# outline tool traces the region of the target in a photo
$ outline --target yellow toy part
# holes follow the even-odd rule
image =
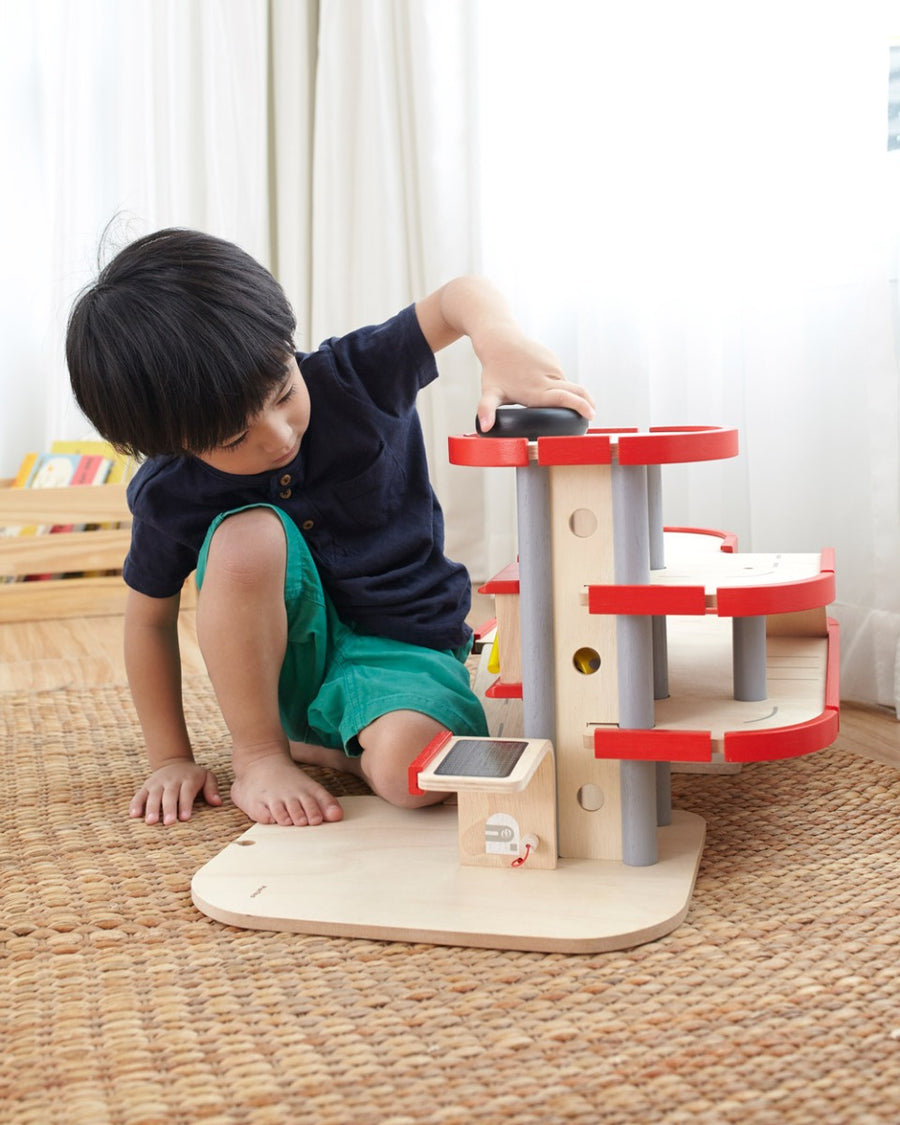
[[[499,674],[500,670],[499,647],[499,633],[495,632],[488,660],[487,667],[488,672],[492,674]]]

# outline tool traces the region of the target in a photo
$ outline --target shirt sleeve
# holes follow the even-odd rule
[[[163,598],[173,596],[180,591],[185,581],[196,567],[198,552],[171,538],[159,529],[148,525],[139,519],[133,519],[131,545],[123,566],[123,579],[130,588],[150,597]]]
[[[197,513],[185,500],[185,486],[170,488],[172,477],[180,479],[175,459],[161,458],[145,462],[128,486],[128,501],[132,516],[132,526],[130,548],[123,565],[123,579],[129,587],[147,596],[162,598],[176,595],[196,566],[200,545],[210,518]]]
[[[412,409],[419,391],[438,377],[438,371],[434,355],[420,328],[414,305],[409,306],[382,324],[358,329],[341,338],[329,340],[321,346],[332,352],[338,377],[355,378],[378,407],[385,412],[402,414]]]

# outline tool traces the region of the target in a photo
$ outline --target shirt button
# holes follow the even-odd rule
[[[292,479],[291,474],[285,472],[280,478],[279,482],[281,486],[285,487],[291,484]]]
[[[290,498],[292,494],[292,489],[288,488],[279,492],[279,497],[285,500]]]
[[[314,526],[314,522],[311,518],[303,521],[301,526],[303,530],[311,530]]]

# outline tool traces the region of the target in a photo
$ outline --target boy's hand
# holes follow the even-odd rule
[[[477,410],[480,427],[485,432],[493,427],[497,407],[506,404],[518,404],[531,407],[560,407],[572,409],[589,420],[594,414],[594,400],[586,388],[565,379],[560,362],[551,350],[525,336],[513,325],[505,325],[481,336],[477,342],[477,353],[482,364],[482,394]]]
[[[566,380],[559,360],[550,350],[525,336],[516,323],[505,300],[491,283],[480,277],[460,277],[449,282],[416,304],[416,315],[425,338],[434,353],[467,334],[482,366],[482,394],[477,411],[480,428],[486,432],[493,427],[497,405],[516,404],[531,407],[570,408],[590,420],[595,408],[591,395],[584,387]]]
[[[129,808],[129,815],[133,818],[143,817],[147,825],[161,822],[166,825],[190,819],[194,802],[199,793],[210,806],[220,806],[222,801],[214,774],[192,761],[179,759],[168,763],[154,771],[134,797]]]

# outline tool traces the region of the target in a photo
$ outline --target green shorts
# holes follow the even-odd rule
[[[251,505],[270,509],[281,519],[288,547],[284,595],[288,621],[287,649],[279,680],[279,705],[282,724],[290,740],[343,749],[351,757],[363,753],[356,735],[379,716],[398,710],[413,710],[430,716],[454,734],[478,736],[488,734],[482,705],[471,689],[465,662],[472,643],[459,650],[436,650],[386,638],[364,635],[340,620],[323,587],[314,561],[300,530],[282,510],[270,505]],[[212,535],[223,520],[246,507],[220,514],[211,524],[199,556],[196,576],[198,587],[202,586]]]

